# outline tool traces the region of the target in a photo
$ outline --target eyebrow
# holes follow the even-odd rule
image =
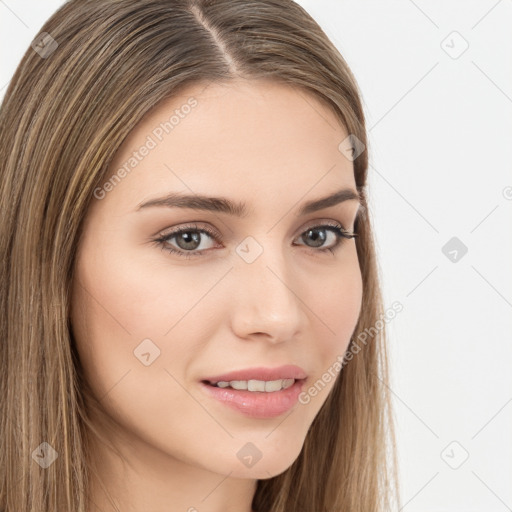
[[[241,202],[235,202],[227,198],[221,197],[211,197],[203,195],[186,195],[179,193],[171,193],[163,197],[151,199],[138,205],[137,210],[150,207],[184,208],[198,210],[214,211],[240,217],[246,216],[248,212],[245,203]],[[327,196],[309,201],[304,203],[299,210],[298,215],[304,215],[339,204],[346,201],[356,201],[361,204],[359,194],[353,188],[345,188],[337,191]]]

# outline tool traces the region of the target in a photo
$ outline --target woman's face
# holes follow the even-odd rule
[[[198,85],[159,105],[136,126],[116,155],[106,183],[96,190],[85,224],[77,258],[72,304],[72,327],[84,373],[106,416],[114,421],[117,441],[141,468],[165,467],[168,461],[233,477],[263,479],[282,473],[297,459],[310,426],[336,381],[324,375],[336,368],[346,350],[361,310],[362,282],[354,239],[336,236],[337,225],[352,233],[359,202],[350,199],[301,212],[306,204],[345,189],[356,191],[352,162],[338,147],[348,135],[331,112],[307,93],[269,81],[239,82],[223,85]],[[275,369],[284,365],[297,365],[307,377],[286,391],[243,391],[206,385],[203,380],[234,371],[256,368]],[[291,376],[285,370],[269,375],[250,372],[243,380],[274,380]],[[214,398],[223,394],[235,398],[235,404]],[[316,392],[308,392],[316,382]]]

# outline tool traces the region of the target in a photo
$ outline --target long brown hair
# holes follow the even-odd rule
[[[368,144],[359,88],[343,57],[314,20],[297,3],[286,0],[70,0],[54,13],[23,57],[9,85],[0,110],[0,388],[0,511],[5,512],[86,511],[90,469],[86,440],[95,431],[88,419],[86,404],[87,387],[82,379],[69,316],[75,257],[84,220],[95,189],[102,183],[116,150],[141,118],[162,100],[195,83],[228,82],[234,78],[277,80],[316,96],[335,113],[341,124],[363,144],[364,151],[353,160],[356,185],[366,214],[358,218],[356,243],[363,281],[363,308],[347,352],[354,356],[345,362],[331,393],[310,428],[300,455],[283,474],[258,482],[252,508],[258,512],[374,512],[394,509],[398,494],[393,418],[389,394],[385,328],[374,329],[384,314],[367,195]],[[373,327],[373,334],[356,355],[351,351],[359,335]],[[44,468],[34,460],[56,456],[58,461]]]

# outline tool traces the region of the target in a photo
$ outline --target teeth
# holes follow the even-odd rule
[[[243,390],[265,392],[273,392],[288,388],[294,384],[295,379],[279,379],[281,380],[267,381],[254,380],[244,381],[229,381],[231,382],[221,381],[217,383],[211,383],[215,386],[222,388],[230,387],[237,390]]]

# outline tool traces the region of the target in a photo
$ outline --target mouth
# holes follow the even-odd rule
[[[278,390],[294,384],[295,381],[307,379],[307,373],[301,367],[291,364],[287,364],[277,367],[262,366],[242,369],[215,375],[203,376],[203,382],[218,387],[231,387],[234,389],[243,389],[251,391],[265,391],[268,385],[269,390]]]
[[[250,380],[246,381],[229,381],[201,380],[200,387],[207,396],[237,412],[254,419],[265,419],[274,418],[287,412],[296,405],[303,388],[306,378],[300,379],[294,379],[290,378],[271,381]]]
[[[202,383],[213,387],[243,391],[266,393],[272,393],[287,389],[293,386],[298,381],[305,381],[305,379],[297,379],[292,378],[288,379],[280,379],[267,381],[254,379],[248,380],[216,381],[203,380]]]

